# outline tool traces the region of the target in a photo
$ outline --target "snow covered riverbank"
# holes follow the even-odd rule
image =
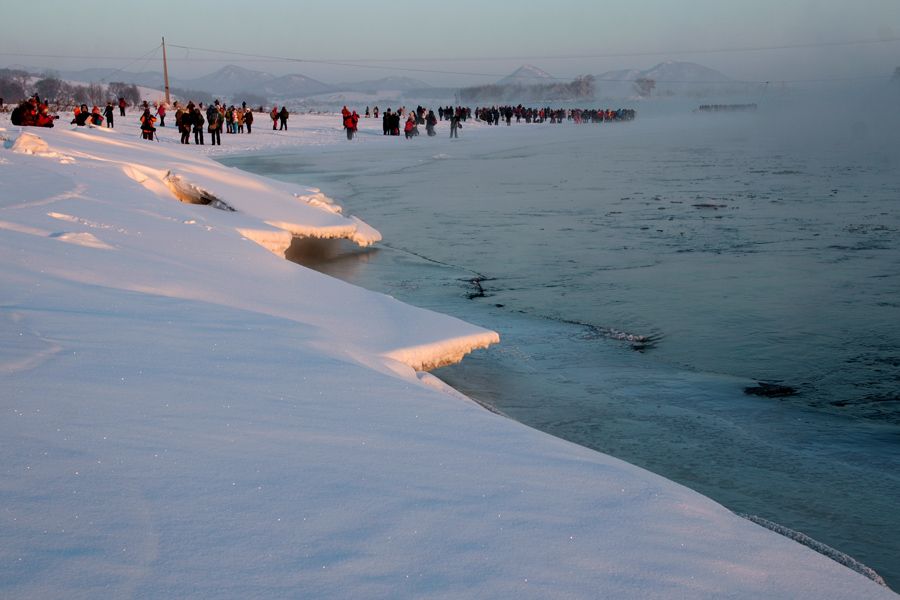
[[[597,598],[894,598],[894,593],[817,553],[732,514],[707,498],[621,461],[565,442],[486,411],[421,372],[497,340],[492,332],[324,277],[278,257],[294,234],[376,241],[378,224],[343,217],[319,190],[295,188],[218,165],[205,155],[314,144],[338,153],[342,135],[336,116],[292,118],[290,132],[273,132],[262,125],[250,136],[223,136],[223,149],[179,146],[174,128],[162,130],[160,143],[139,140],[135,124],[119,122],[113,131],[68,126],[24,132],[0,120],[0,274],[0,332],[0,455],[4,461],[0,505],[0,596],[21,598],[292,597],[329,598]],[[166,178],[172,175],[211,194],[236,211],[179,202]],[[373,120],[362,120],[362,144],[383,144]],[[467,125],[465,135],[489,135]]]

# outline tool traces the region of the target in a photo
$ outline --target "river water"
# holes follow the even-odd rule
[[[461,391],[526,424],[634,463],[699,491],[737,512],[757,515],[810,535],[874,568],[895,589],[900,589],[900,169],[894,123],[863,116],[835,122],[826,111],[782,106],[776,98],[753,113],[723,115],[653,114],[629,123],[578,125],[571,123],[490,127],[464,126],[459,141],[444,137],[389,138],[366,126],[353,143],[296,149],[279,155],[229,158],[224,163],[275,178],[314,186],[383,233],[385,242],[364,251],[345,243],[298,241],[291,251],[293,260],[347,281],[496,330],[502,343],[434,373]]]

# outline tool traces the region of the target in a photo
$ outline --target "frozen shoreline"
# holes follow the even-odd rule
[[[15,597],[142,597],[153,595],[224,597],[289,594],[299,589],[318,597],[456,597],[474,593],[496,597],[583,597],[599,588],[616,597],[861,597],[897,597],[889,591],[805,548],[740,519],[701,495],[613,458],[552,438],[424,385],[408,365],[425,359],[401,356],[406,365],[380,357],[457,337],[460,332],[483,339],[489,332],[302,270],[243,240],[210,208],[166,201],[135,174],[89,160],[99,141],[117,136],[109,152],[142,156],[152,148],[121,124],[125,134],[35,131],[56,155],[17,154],[4,142],[0,204],[2,273],[11,286],[2,292],[4,339],[15,340],[0,353],[7,418],[2,426],[6,489],[4,590]],[[342,132],[323,119],[293,139],[335,142]],[[185,157],[196,148],[182,149],[166,137],[157,151]],[[266,147],[263,131],[248,142]],[[227,182],[262,180],[237,174]],[[3,122],[9,139],[19,134]]]

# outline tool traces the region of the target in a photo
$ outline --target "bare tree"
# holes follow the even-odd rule
[[[86,104],[90,103],[90,100],[87,88],[83,86],[73,86],[71,93],[71,98],[72,102],[76,105]]]
[[[649,97],[656,86],[655,80],[643,77],[636,80],[632,88],[640,97]]]
[[[595,92],[595,78],[591,75],[584,76],[580,76],[570,84],[570,88],[572,89],[575,99],[585,99],[590,100],[594,98]]]
[[[25,99],[25,92],[20,83],[14,78],[0,74],[0,96],[5,104],[16,104]]]
[[[37,81],[33,87],[43,100],[48,102],[53,101],[59,103],[64,100],[63,96],[66,90],[66,83],[54,76],[47,76],[46,73],[44,78]]]
[[[111,100],[117,100],[123,97],[129,105],[135,106],[141,103],[141,95],[136,85],[119,82],[111,82],[107,88],[107,97]]]

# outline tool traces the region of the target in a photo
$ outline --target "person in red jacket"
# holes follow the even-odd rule
[[[103,123],[103,117],[101,114],[98,106],[93,106],[90,118],[90,122],[94,125],[99,126]]]
[[[353,117],[355,114],[355,110],[352,114],[344,105],[342,112],[343,125],[346,131],[348,140],[352,139],[356,124],[354,121]]]

